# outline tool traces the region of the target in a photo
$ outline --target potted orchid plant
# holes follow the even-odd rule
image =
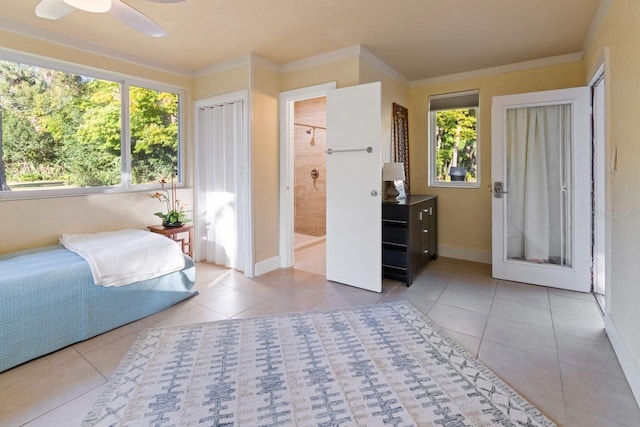
[[[162,219],[162,225],[165,227],[179,227],[186,223],[192,221],[185,214],[185,210],[187,206],[177,199],[176,185],[175,184],[174,175],[172,175],[169,189],[166,189],[167,181],[163,178],[159,180],[162,187],[162,190],[156,192],[151,195],[152,198],[155,198],[162,202],[166,203],[167,213],[159,212],[154,213],[154,215]]]

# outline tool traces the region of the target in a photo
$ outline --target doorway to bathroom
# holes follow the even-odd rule
[[[294,188],[293,194],[294,202],[294,268],[312,272],[324,276],[326,268],[325,246],[326,224],[326,97],[322,96],[293,102],[293,166]]]
[[[326,145],[327,127],[326,96],[327,92],[336,88],[336,82],[323,84],[284,92],[280,94],[280,162],[281,176],[280,205],[280,263],[283,268],[292,267],[322,275],[326,274]]]
[[[293,144],[295,128],[301,128],[305,134],[309,127],[295,125],[294,108],[295,102],[317,98],[326,97],[326,182],[326,246],[323,259],[325,267],[316,261],[315,264],[328,280],[376,292],[381,292],[381,233],[380,222],[382,206],[380,192],[382,162],[381,157],[382,136],[381,105],[382,84],[377,82],[336,89],[336,81],[320,85],[280,93],[280,248],[279,259],[281,268],[301,267],[294,253],[294,155]]]

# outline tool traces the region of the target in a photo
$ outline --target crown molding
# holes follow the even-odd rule
[[[361,46],[357,45],[313,56],[303,59],[287,63],[280,66],[280,72],[283,73],[305,69],[311,67],[324,65],[346,59],[357,57],[361,51]]]
[[[251,64],[255,65],[276,73],[281,73],[281,69],[280,65],[270,60],[255,54],[251,54]]]
[[[482,69],[459,73],[428,78],[409,82],[411,87],[418,87],[470,79],[492,75],[519,71],[574,62],[580,61],[584,55],[581,51],[574,53],[533,60]]]
[[[600,27],[605,16],[613,2],[613,0],[601,0],[600,4],[592,22],[589,29],[582,46],[582,51],[583,53],[587,51],[595,36]]]
[[[274,62],[255,54],[245,54],[225,61],[197,69],[192,76],[197,77],[201,77],[206,75],[213,74],[233,69],[244,66],[249,66],[254,65],[276,73],[280,73],[280,66]]]
[[[523,70],[578,61],[582,59],[585,50],[592,41],[613,0],[602,0],[583,44],[583,50],[579,52],[483,69],[410,81],[405,77],[361,45],[356,45],[280,65],[267,59],[254,54],[247,54],[219,63],[193,70],[175,67],[112,49],[23,23],[0,17],[0,29],[44,41],[153,69],[186,77],[197,77],[239,67],[245,65],[255,65],[277,73],[284,73],[327,64],[360,56],[372,65],[394,78],[408,83],[410,87],[415,87],[462,80],[496,74]]]
[[[362,45],[355,45],[349,47],[321,54],[284,64],[280,66],[280,72],[283,73],[305,69],[307,68],[320,66],[356,57],[362,57],[369,63],[391,77],[404,82],[409,83],[408,79],[385,62],[372,53]]]
[[[213,64],[197,69],[193,74],[194,77],[201,77],[206,75],[213,74],[248,65],[252,63],[252,54],[245,54],[222,62]]]
[[[371,64],[387,74],[388,75],[409,85],[409,80],[403,75],[397,71],[385,62],[376,56],[363,46],[359,46],[360,48],[360,52],[359,54]]]
[[[187,77],[193,77],[193,71],[178,67],[174,67],[134,55],[127,54],[123,52],[105,47],[51,31],[43,29],[27,24],[18,22],[4,18],[0,18],[0,29],[33,38],[90,53],[153,69]]]

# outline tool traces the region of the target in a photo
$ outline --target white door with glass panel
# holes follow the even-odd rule
[[[382,282],[381,263],[381,144],[382,134],[381,111],[381,84],[377,82],[368,84],[332,90],[327,93],[327,144],[326,167],[327,171],[326,230],[326,276],[329,280],[381,293]]]
[[[492,179],[493,183],[492,222],[492,269],[495,278],[586,292],[591,290],[591,146],[589,119],[589,87],[494,97],[492,108]]]

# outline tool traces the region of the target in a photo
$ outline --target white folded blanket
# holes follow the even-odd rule
[[[128,229],[118,231],[89,234],[63,234],[60,238],[60,243],[67,249],[76,253],[84,258],[90,265],[95,284],[106,286],[121,286],[144,280],[155,278],[184,268],[184,257],[179,243],[159,234],[138,230]]]

